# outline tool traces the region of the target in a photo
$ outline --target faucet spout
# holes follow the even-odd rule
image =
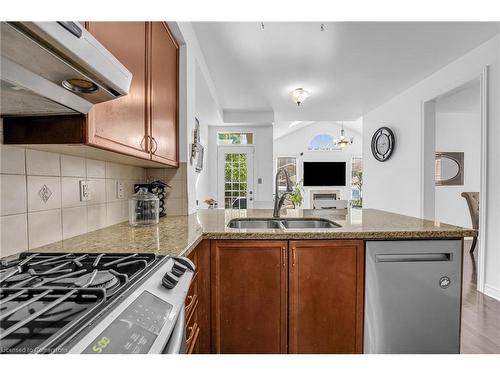
[[[275,178],[275,191],[274,202],[273,217],[278,218],[280,217],[280,211],[283,204],[287,196],[293,192],[293,187],[292,182],[288,173],[284,166],[277,171]],[[286,182],[286,190],[280,197],[278,186],[279,182],[279,178],[282,173],[284,174]]]

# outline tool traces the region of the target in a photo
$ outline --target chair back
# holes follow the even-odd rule
[[[473,229],[479,229],[479,192],[463,192],[460,196],[464,197],[467,203],[469,210],[471,218],[472,224]]]

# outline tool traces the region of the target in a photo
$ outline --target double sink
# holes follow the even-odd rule
[[[341,225],[329,220],[321,218],[237,218],[229,221],[227,227],[235,229],[279,229],[283,230],[290,229],[331,229],[340,228]]]

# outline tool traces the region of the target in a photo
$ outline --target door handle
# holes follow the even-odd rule
[[[413,253],[411,254],[377,254],[375,257],[375,261],[380,263],[385,262],[433,262],[452,261],[452,253]]]

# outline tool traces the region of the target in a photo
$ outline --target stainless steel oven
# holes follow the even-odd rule
[[[0,288],[2,307],[1,315],[0,350],[5,353],[84,353],[95,354],[118,353],[184,353],[186,348],[184,303],[193,275],[195,267],[189,259],[180,257],[162,257],[151,254],[36,254],[24,253],[17,261],[4,263],[0,270]]]

